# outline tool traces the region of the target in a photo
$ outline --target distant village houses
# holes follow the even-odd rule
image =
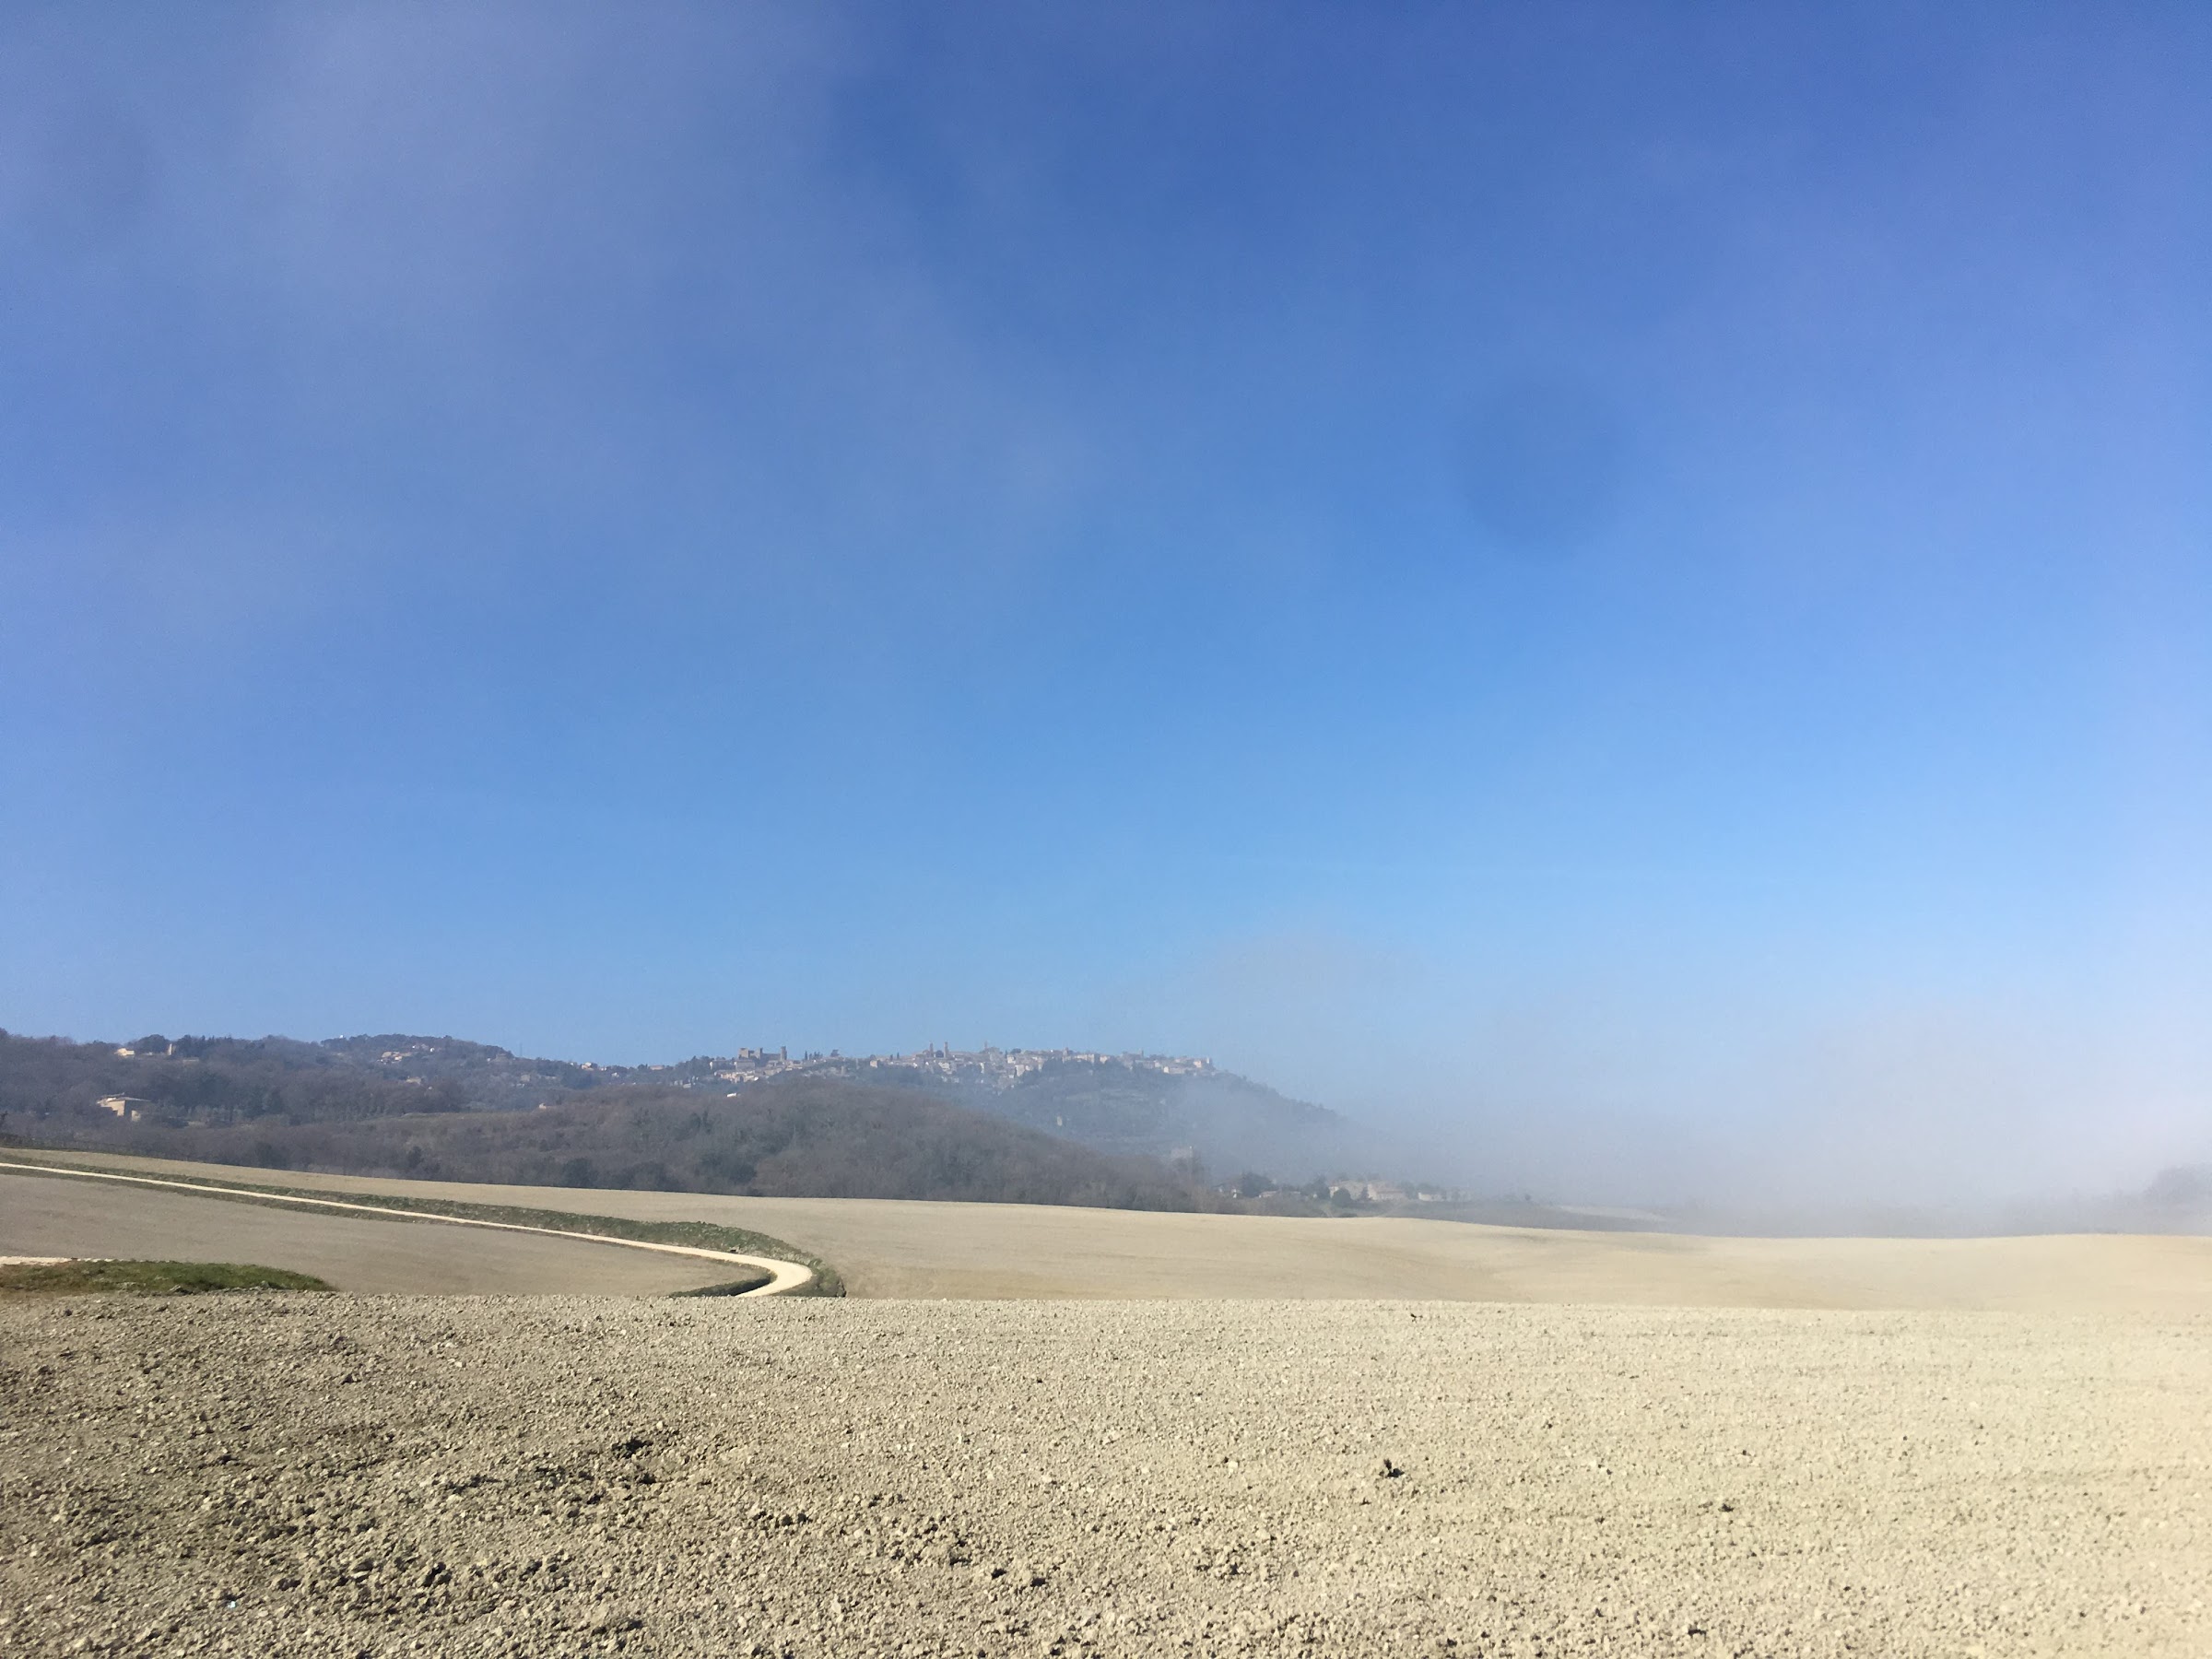
[[[794,1061],[786,1050],[740,1049],[735,1055],[713,1061],[713,1079],[742,1085],[797,1072],[858,1077],[871,1072],[905,1071],[1003,1089],[1051,1066],[1116,1066],[1164,1076],[1206,1076],[1215,1070],[1211,1059],[1132,1053],[1114,1054],[1088,1051],[1002,1049],[988,1044],[976,1051],[953,1051],[948,1044],[933,1045],[912,1054],[845,1057],[834,1051],[829,1054],[806,1053]]]

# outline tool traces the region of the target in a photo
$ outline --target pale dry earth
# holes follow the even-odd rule
[[[2204,1320],[1321,1302],[709,1301],[263,1297],[16,1299],[0,1312],[0,1652],[300,1654],[1232,1654],[1679,1655],[2194,1654],[2212,1649],[2212,1328]]]
[[[340,1289],[362,1292],[662,1295],[732,1279],[732,1265],[588,1242],[347,1214],[303,1213],[153,1188],[0,1172],[0,1254],[229,1262],[308,1273]]]
[[[767,1232],[832,1263],[855,1296],[983,1298],[1125,1297],[1400,1299],[1681,1306],[1931,1309],[2212,1314],[2212,1238],[2092,1235],[1960,1239],[1767,1239],[1511,1228],[1396,1218],[1312,1219],[874,1200],[779,1198],[450,1183],[241,1170],[231,1167],[73,1155],[72,1161],[347,1194],[390,1193],[654,1220],[698,1219]],[[0,1210],[0,1249],[69,1253],[32,1229],[9,1229]],[[321,1272],[293,1261],[258,1258],[265,1265]]]

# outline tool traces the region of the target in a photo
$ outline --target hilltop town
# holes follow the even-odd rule
[[[1165,1078],[1206,1077],[1216,1072],[1211,1059],[1133,1053],[1111,1053],[1066,1049],[1003,1049],[989,1045],[974,1051],[954,1051],[947,1044],[904,1054],[845,1056],[835,1050],[792,1058],[787,1050],[740,1049],[735,1056],[691,1061],[677,1066],[637,1068],[647,1073],[664,1073],[678,1083],[697,1080],[688,1075],[703,1064],[711,1068],[711,1079],[743,1084],[799,1073],[886,1081],[901,1072],[943,1083],[1006,1089],[1055,1068],[1112,1066]]]
[[[509,1084],[541,1082],[573,1088],[627,1082],[682,1088],[755,1084],[794,1076],[833,1077],[863,1081],[924,1081],[943,1085],[1006,1089],[1057,1070],[1114,1068],[1133,1075],[1162,1079],[1223,1077],[1209,1058],[1125,1052],[983,1047],[964,1052],[935,1044],[910,1053],[847,1055],[839,1051],[791,1053],[788,1047],[741,1047],[727,1055],[698,1055],[677,1063],[631,1065],[523,1059],[497,1047],[449,1038],[351,1037],[325,1040],[319,1047],[407,1078],[458,1070],[495,1074]]]

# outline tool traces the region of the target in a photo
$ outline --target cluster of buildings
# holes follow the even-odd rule
[[[1063,1066],[1120,1066],[1133,1071],[1170,1077],[1204,1076],[1214,1070],[1211,1059],[1137,1053],[1112,1054],[1087,1051],[1003,1049],[989,1045],[976,1051],[955,1051],[946,1044],[906,1054],[845,1057],[836,1051],[791,1057],[787,1050],[741,1049],[735,1055],[711,1061],[712,1079],[731,1083],[751,1083],[799,1072],[859,1078],[904,1070],[948,1081],[1006,1088],[1030,1075]]]
[[[1279,1183],[1258,1190],[1244,1188],[1241,1182],[1218,1182],[1216,1190],[1248,1198],[1284,1195],[1368,1205],[1462,1203],[1471,1195],[1459,1189],[1427,1183],[1411,1183],[1367,1176],[1339,1175],[1319,1177],[1303,1184]]]
[[[1332,1191],[1344,1191],[1356,1200],[1373,1203],[1435,1202],[1456,1202],[1465,1196],[1457,1189],[1359,1177],[1337,1177],[1328,1181]]]

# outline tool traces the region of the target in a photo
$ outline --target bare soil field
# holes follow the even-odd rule
[[[662,1295],[730,1279],[728,1265],[598,1244],[347,1214],[295,1212],[159,1189],[0,1172],[0,1254],[245,1262],[311,1275],[339,1289],[372,1293]]]
[[[379,1180],[84,1156],[71,1161],[346,1194],[394,1193],[655,1220],[695,1218],[770,1232],[833,1263],[855,1296],[979,1298],[1369,1298],[1665,1306],[1975,1310],[2212,1314],[2212,1238],[2089,1235],[1965,1239],[1768,1239],[1563,1230],[1394,1218],[1316,1219],[899,1201],[768,1198]],[[0,1206],[0,1251],[69,1253],[34,1228],[10,1227]],[[242,1244],[217,1259],[251,1259],[347,1282],[302,1261],[242,1252]],[[538,1284],[516,1288],[616,1289],[608,1283]],[[444,1284],[387,1284],[376,1288],[436,1289]],[[120,1245],[102,1253],[147,1253]]]
[[[26,1299],[0,1307],[0,1646],[10,1653],[992,1655],[1229,1654],[1676,1655],[2200,1654],[2212,1650],[2212,1328],[2205,1320],[1364,1303],[500,1300],[268,1296],[226,1300]]]

